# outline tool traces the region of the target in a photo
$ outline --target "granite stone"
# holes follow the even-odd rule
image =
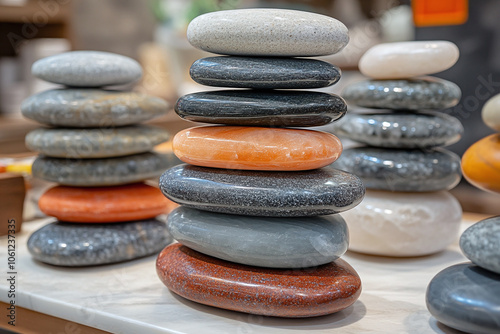
[[[481,139],[468,148],[462,157],[462,168],[463,174],[469,183],[483,190],[498,193],[500,193],[500,155],[497,153],[500,152],[500,134],[496,133]]]
[[[338,82],[341,76],[341,72],[339,68],[324,61],[309,59],[258,57],[220,57],[209,57],[200,59],[194,62],[190,69],[190,74],[193,80],[203,85],[221,87],[265,89],[293,89],[318,88],[330,86]]]
[[[254,266],[274,268],[302,268],[316,266],[332,262],[347,251],[349,235],[344,219],[339,215],[320,216],[300,218],[276,218],[233,215],[203,211],[189,208],[182,206],[171,212],[168,217],[167,228],[172,237],[184,245],[201,253],[232,262]]]
[[[497,94],[488,100],[483,107],[482,112],[482,119],[485,124],[497,132],[500,131],[500,94]]]
[[[32,71],[33,75],[43,80],[64,85],[78,87],[98,87],[112,85],[128,84],[137,80],[142,76],[142,69],[138,62],[128,57],[112,53],[96,51],[73,51],[52,56],[36,61],[32,67]]]
[[[54,265],[75,267],[108,264],[131,260],[157,253],[173,240],[168,233],[165,223],[155,219],[148,220],[109,224],[83,224],[63,222],[57,222],[46,225],[33,233],[28,240],[28,250],[36,260]]]
[[[160,178],[160,188],[165,196],[171,200],[185,206],[209,211],[233,214],[257,216],[282,217],[328,215],[351,209],[361,202],[365,191],[363,184],[359,178],[354,175],[328,167],[304,172],[277,172],[229,170],[201,167],[184,164],[168,169]]]
[[[483,268],[494,272],[500,275],[500,217],[493,217],[481,221],[469,227],[462,235],[460,239],[460,246],[465,256],[471,260],[475,264]]]
[[[467,333],[488,334],[498,334],[500,330],[500,275],[488,271],[469,263],[455,265],[442,270],[433,278],[428,286],[426,294],[426,302],[429,312],[440,322],[450,327]]]
[[[439,110],[449,108],[454,106],[459,102],[461,95],[461,89],[455,84],[446,80],[430,77],[425,77],[416,79],[384,80],[370,80],[358,82],[350,85],[345,88],[342,95],[348,102],[362,107],[373,108],[382,108],[402,110],[419,110],[424,109]]]
[[[22,113],[25,117],[43,124],[54,126],[83,128],[94,127],[106,127],[130,125],[146,121],[164,114],[168,111],[168,105],[163,99],[139,93],[132,92],[110,91],[94,89],[55,89],[45,91],[31,96],[22,102],[21,109]]]
[[[341,158],[336,161],[334,167],[354,174],[362,179],[367,189],[412,192],[426,192],[452,189],[461,180],[460,158],[453,152],[441,148],[424,150],[419,149],[411,150],[384,149],[369,147],[359,147],[344,150]]]
[[[453,144],[459,140],[464,130],[462,125],[459,120],[454,117],[441,113],[413,113],[400,112],[396,113],[382,113],[356,114],[350,113],[344,116],[340,121],[333,124],[333,133],[339,136],[344,137],[357,142],[376,147],[395,148],[428,148]]]

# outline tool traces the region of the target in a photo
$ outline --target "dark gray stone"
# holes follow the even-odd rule
[[[446,80],[430,77],[420,79],[380,80],[371,80],[355,83],[348,86],[344,89],[342,96],[350,103],[363,107],[371,108],[404,109],[410,110],[431,109],[436,110],[445,109],[454,106],[459,102],[461,95],[461,89],[455,84]]]
[[[365,191],[364,187],[360,179],[354,175],[336,170],[330,167],[309,171],[287,172],[277,172],[229,170],[201,167],[184,164],[168,169],[160,178],[160,188],[165,196],[178,203],[193,208],[216,212],[244,215],[285,217],[325,215],[341,212],[352,208],[361,202]]]
[[[281,268],[299,268],[315,266],[331,262],[338,258],[346,252],[349,240],[347,225],[340,215],[321,216],[298,218],[278,218],[232,215],[208,212],[184,207],[180,207],[169,213],[167,227],[174,239],[187,246],[202,253],[222,259],[242,264],[262,267]]]
[[[461,178],[460,159],[456,154],[444,149],[410,150],[383,149],[368,147],[345,149],[341,156],[333,165],[336,168],[347,171],[356,175],[362,179],[367,189],[397,191],[420,192],[448,190],[457,185]]]
[[[494,272],[500,275],[500,217],[493,217],[481,221],[468,228],[462,235],[460,239],[460,246],[465,256],[471,260],[475,264],[483,268]]]
[[[319,88],[334,85],[340,79],[341,75],[340,69],[335,66],[323,61],[310,59],[287,58],[219,56],[220,57],[209,57],[200,59],[194,62],[190,69],[190,74],[193,80],[201,84],[208,86],[265,89]]]
[[[463,127],[459,120],[454,117],[441,113],[413,113],[400,112],[394,113],[347,114],[343,119],[333,125],[333,133],[370,146],[392,148],[426,148],[449,145],[458,141],[463,133]]]
[[[427,289],[426,300],[428,310],[437,320],[448,326],[461,331],[478,334],[500,334],[500,275],[488,271],[469,263],[464,263],[449,267],[438,273],[431,281]]]
[[[100,224],[96,223],[89,224],[79,223],[57,222],[46,225],[33,233],[28,240],[28,250],[35,259],[50,264],[60,266],[86,266],[108,264],[131,260],[158,253],[167,245],[172,242],[172,238],[168,233],[165,223],[155,219],[121,223]]]

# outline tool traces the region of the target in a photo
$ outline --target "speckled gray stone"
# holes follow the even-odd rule
[[[340,79],[341,73],[339,68],[324,61],[309,59],[254,57],[208,57],[197,60],[193,63],[190,69],[190,75],[193,80],[203,85],[221,87],[247,88],[262,89],[288,89],[319,88],[333,85]]]
[[[461,95],[461,89],[455,84],[446,80],[430,77],[426,77],[419,79],[381,80],[371,80],[355,83],[350,85],[345,88],[342,95],[348,102],[362,107],[373,108],[380,108],[408,110],[413,110],[428,109],[437,110],[449,108],[454,106],[459,102]]]
[[[133,82],[139,79],[142,75],[142,69],[138,62],[128,57],[112,53],[96,51],[74,51],[52,56],[36,61],[32,67],[32,71],[33,75],[43,80],[68,86],[83,87],[99,87],[103,86],[125,84]]]
[[[131,92],[108,91],[93,89],[54,89],[35,94],[24,100],[21,106],[22,114],[26,117],[43,124],[55,126],[85,128],[92,127],[106,127],[130,125],[146,121],[164,114],[168,111],[168,105],[163,99],[139,93]]]
[[[185,164],[168,169],[160,178],[160,188],[165,196],[177,203],[193,208],[216,212],[245,215],[285,217],[325,215],[341,212],[352,208],[361,202],[365,191],[364,187],[360,179],[354,175],[336,170],[330,167],[310,171],[288,172],[276,172],[229,170],[201,167]]]
[[[25,139],[26,147],[30,149],[51,157],[71,158],[102,158],[123,156],[151,151],[157,145],[169,139],[169,134],[166,130],[155,127],[143,125],[114,128],[92,129],[66,129],[62,128],[42,129],[38,129],[28,133]]]
[[[494,272],[500,275],[500,217],[493,217],[481,221],[468,228],[462,235],[460,239],[460,246],[465,256],[471,260],[475,264],[483,268]]]
[[[464,332],[478,334],[500,334],[500,275],[488,271],[469,263],[453,265],[441,271],[432,279],[427,289],[426,300],[428,310],[437,320],[450,327]]]
[[[279,218],[232,215],[202,211],[181,206],[170,213],[167,222],[168,230],[173,237],[182,244],[207,255],[234,262],[253,266],[277,268],[299,268],[315,266],[334,261],[347,251],[349,237],[346,223],[340,215],[336,215],[296,218]]]
[[[88,224],[80,223],[57,222],[46,225],[33,233],[28,240],[28,250],[35,259],[52,265],[77,267],[115,263],[135,259],[160,252],[165,246],[172,242],[172,238],[168,233],[165,223],[155,219],[122,223],[103,224],[97,223]]]
[[[174,158],[173,154],[142,153],[123,157],[95,159],[71,159],[55,158],[40,156],[34,161],[32,168],[32,176],[48,181],[71,186],[101,186],[116,185],[142,181],[151,178],[157,177],[168,168],[174,165],[178,160]]]
[[[448,190],[457,185],[461,178],[460,159],[455,153],[444,149],[412,150],[382,149],[369,147],[358,147],[344,150],[341,157],[332,165],[336,168],[350,172],[361,178],[367,189],[397,191],[422,192]]]
[[[342,119],[333,125],[333,133],[367,145],[379,147],[394,148],[425,148],[450,145],[458,141],[463,133],[463,127],[459,120],[454,117],[441,113],[432,112],[424,113],[417,113],[399,112],[395,113],[348,114]]]
[[[291,91],[266,91],[244,90],[229,90],[225,91],[202,92],[185,95],[178,100],[174,110],[181,117],[190,121],[231,125],[254,126],[290,127],[304,127],[325,125],[339,119],[345,114],[347,107],[343,99],[336,95],[316,92]]]

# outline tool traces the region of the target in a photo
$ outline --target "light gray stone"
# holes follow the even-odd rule
[[[471,260],[475,264],[483,268],[494,272],[500,275],[500,217],[493,217],[481,221],[469,227],[462,235],[460,239],[460,246],[465,256]]]

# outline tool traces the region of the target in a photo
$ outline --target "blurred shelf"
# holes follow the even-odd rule
[[[0,4],[0,22],[21,23],[25,23],[29,20],[35,22],[35,26],[58,23],[65,23],[69,20],[70,10],[70,2],[66,1],[67,4],[62,4],[58,1],[53,0],[49,1],[45,0],[46,1],[27,1],[23,6],[11,5],[4,5]]]

